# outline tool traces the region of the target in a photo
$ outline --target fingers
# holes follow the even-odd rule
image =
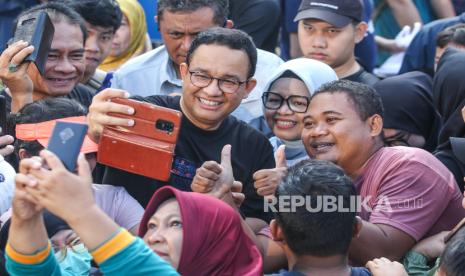
[[[26,57],[34,51],[34,46],[30,45],[22,49],[17,53],[13,56],[10,62],[11,63],[15,65],[19,65],[23,62]],[[26,44],[27,46],[27,41]]]
[[[10,145],[5,146],[4,148],[0,149],[0,155],[4,156],[3,157],[7,156],[12,153],[14,152],[14,146]]]
[[[202,164],[202,165],[199,169],[203,168],[205,170],[210,171],[216,174],[220,174],[222,172],[222,168],[221,165],[214,161],[207,161]]]
[[[211,181],[215,181],[219,180],[219,173],[221,172],[221,168],[220,168],[218,173],[217,166],[212,166],[215,170],[210,169],[206,167],[202,166],[196,170],[196,175],[202,176],[203,177]]]
[[[231,194],[235,205],[239,208],[241,204],[242,204],[245,199],[245,195],[242,193],[231,192],[233,193]]]
[[[101,134],[105,125],[126,126],[134,126],[134,120],[112,116],[115,114],[123,114],[130,115],[134,114],[134,110],[132,107],[115,103],[108,100],[119,97],[121,98],[125,98],[129,97],[129,93],[123,90],[113,89],[105,89],[94,97],[88,113],[87,119],[89,127],[89,135],[94,141],[98,143]]]
[[[287,167],[287,162],[285,154],[285,145],[280,145],[276,151],[275,156],[275,158],[276,168],[285,167]]]
[[[17,191],[18,190],[23,190],[25,186],[35,187],[37,185],[37,181],[35,178],[28,176],[24,174],[18,173],[15,177],[15,182]]]
[[[228,144],[223,147],[221,154],[221,166],[224,168],[232,171],[231,158],[231,145]]]
[[[276,188],[276,186],[269,185],[271,186],[265,186],[261,188],[257,189],[257,194],[261,196],[265,196],[274,195]]]
[[[28,44],[27,42],[21,40],[14,43],[2,52],[0,62],[0,66],[3,68],[7,66],[17,54],[26,48]],[[18,65],[22,60],[17,60],[18,63],[14,63]]]
[[[37,159],[33,158],[25,158],[20,161],[19,168],[19,172],[23,174],[27,174],[32,170],[38,170],[42,167],[42,163],[37,161]]]
[[[2,135],[4,136],[0,136],[0,147],[4,146],[6,147],[1,148],[0,151],[0,155],[5,156],[9,155],[10,154],[14,151],[14,147],[11,145],[14,141],[14,139],[12,136],[8,135]],[[1,132],[1,127],[0,130]]]
[[[79,176],[83,177],[91,183],[92,181],[92,175],[89,163],[87,161],[83,153],[80,153],[77,160],[77,164],[78,166],[77,171]]]
[[[18,76],[23,75],[26,73],[29,62],[23,63],[24,59],[30,54],[34,51],[34,47],[32,45],[28,46],[28,43],[23,41],[19,41],[9,46],[1,55],[0,58],[0,66],[1,70],[0,76],[7,79],[16,78],[13,76]],[[18,67],[16,71],[12,72],[8,67],[9,64],[15,65]]]
[[[200,193],[210,193],[213,189],[215,182],[208,179],[204,177],[197,175],[196,175],[193,180],[191,184],[191,187],[192,191]]]
[[[61,161],[55,154],[48,150],[45,149],[40,152],[40,156],[45,160],[50,169],[55,170],[62,169],[64,170],[65,168],[62,162]]]
[[[242,192],[243,185],[242,184],[240,181],[234,181],[232,187],[231,186],[231,190],[234,194],[234,192],[238,193]]]

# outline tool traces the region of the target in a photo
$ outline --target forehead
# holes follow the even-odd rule
[[[74,24],[70,24],[65,21],[61,21],[53,24],[55,29],[54,36],[52,42],[51,49],[53,50],[66,51],[70,51],[83,49],[84,40],[83,38],[83,34],[80,27]]]
[[[192,54],[189,66],[191,70],[201,70],[209,73],[215,76],[222,76],[229,75],[243,78],[247,77],[250,62],[246,53],[242,50],[230,49],[229,47],[215,44],[205,45],[205,44],[198,47]]]
[[[328,22],[318,19],[309,18],[307,19],[301,20],[302,23],[306,25],[312,25],[313,27],[320,28],[335,28],[343,30],[348,29],[350,29],[350,26],[353,24],[349,24],[343,27],[339,27],[335,26]]]
[[[160,26],[178,31],[183,31],[187,29],[190,32],[199,32],[218,25],[213,21],[214,13],[213,9],[206,7],[193,11],[171,12],[167,10],[164,11],[160,20]]]
[[[88,32],[90,33],[88,34],[97,33],[113,33],[113,27],[105,27],[93,25],[87,22],[85,24]]]
[[[284,96],[293,95],[305,96],[309,96],[309,92],[307,87],[304,82],[298,79],[294,78],[280,78],[273,82],[273,83],[269,90],[272,92],[280,92],[278,93]]]
[[[332,112],[341,114],[345,116],[355,116],[360,119],[353,101],[349,98],[345,92],[323,92],[316,95],[312,97],[309,108],[309,115],[314,117],[323,115]]]
[[[170,216],[175,215],[181,216],[180,209],[179,205],[176,199],[177,198],[171,198],[167,200],[166,200],[160,204],[155,212],[152,217],[153,219],[158,218],[162,218]]]

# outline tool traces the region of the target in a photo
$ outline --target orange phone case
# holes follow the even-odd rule
[[[180,128],[182,113],[178,111],[144,102],[120,98],[115,98],[110,101],[117,103],[132,106],[136,112],[132,115],[117,114],[113,113],[110,115],[134,120],[135,124],[131,127],[109,126],[105,126],[99,143],[98,156],[98,162],[106,165],[151,178],[164,181],[169,180],[175,147]]]

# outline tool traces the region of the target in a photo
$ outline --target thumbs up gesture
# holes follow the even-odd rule
[[[231,162],[231,145],[225,145],[222,150],[221,155],[221,162],[219,163],[215,161],[207,161],[203,163],[201,167],[197,169],[196,174],[191,184],[192,191],[202,193],[208,193],[217,198],[223,198],[226,194],[230,192],[234,182],[233,172]]]
[[[274,195],[276,189],[280,182],[287,172],[287,164],[285,154],[285,145],[280,145],[276,151],[275,155],[275,159],[276,167],[272,169],[263,169],[258,171],[254,173],[253,177],[254,181],[254,186],[257,190],[257,194],[263,196],[270,196]]]

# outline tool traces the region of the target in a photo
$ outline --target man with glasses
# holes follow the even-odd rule
[[[130,60],[116,71],[111,82],[111,87],[125,90],[134,95],[142,96],[178,94],[182,92],[182,77],[178,66],[186,61],[187,52],[192,41],[198,33],[212,27],[233,28],[235,23],[242,25],[248,22],[234,22],[228,19],[228,7],[230,0],[197,0],[193,1],[167,0],[157,0],[157,15],[155,16],[164,45]],[[257,63],[254,77],[258,83],[247,98],[243,99],[241,105],[234,111],[233,115],[242,120],[248,122],[262,114],[260,99],[266,81],[275,68],[283,62],[277,55],[257,48]]]
[[[256,85],[256,81],[253,77],[257,58],[257,51],[250,37],[242,31],[223,28],[213,28],[199,34],[193,41],[187,54],[186,61],[180,65],[183,87],[182,96],[173,97],[157,95],[144,98],[136,96],[134,99],[153,103],[157,105],[179,110],[183,113],[181,128],[175,150],[175,158],[171,172],[171,177],[168,183],[162,182],[108,167],[103,181],[108,184],[125,186],[130,194],[145,207],[155,190],[164,185],[168,184],[182,190],[191,190],[190,185],[198,169],[204,162],[212,160],[220,163],[222,148],[229,143],[232,147],[231,158],[235,180],[241,181],[246,199],[240,208],[245,216],[270,219],[271,214],[265,215],[263,211],[263,200],[256,192],[253,186],[253,173],[259,169],[273,168],[275,164],[271,145],[261,133],[230,115],[248,95]],[[134,121],[111,116],[107,112],[131,114],[135,111],[128,107],[107,101],[115,97],[127,97],[127,91],[112,89],[106,89],[94,97],[89,115],[89,132],[95,141],[98,141],[104,125],[115,125],[126,126],[134,124]]]

